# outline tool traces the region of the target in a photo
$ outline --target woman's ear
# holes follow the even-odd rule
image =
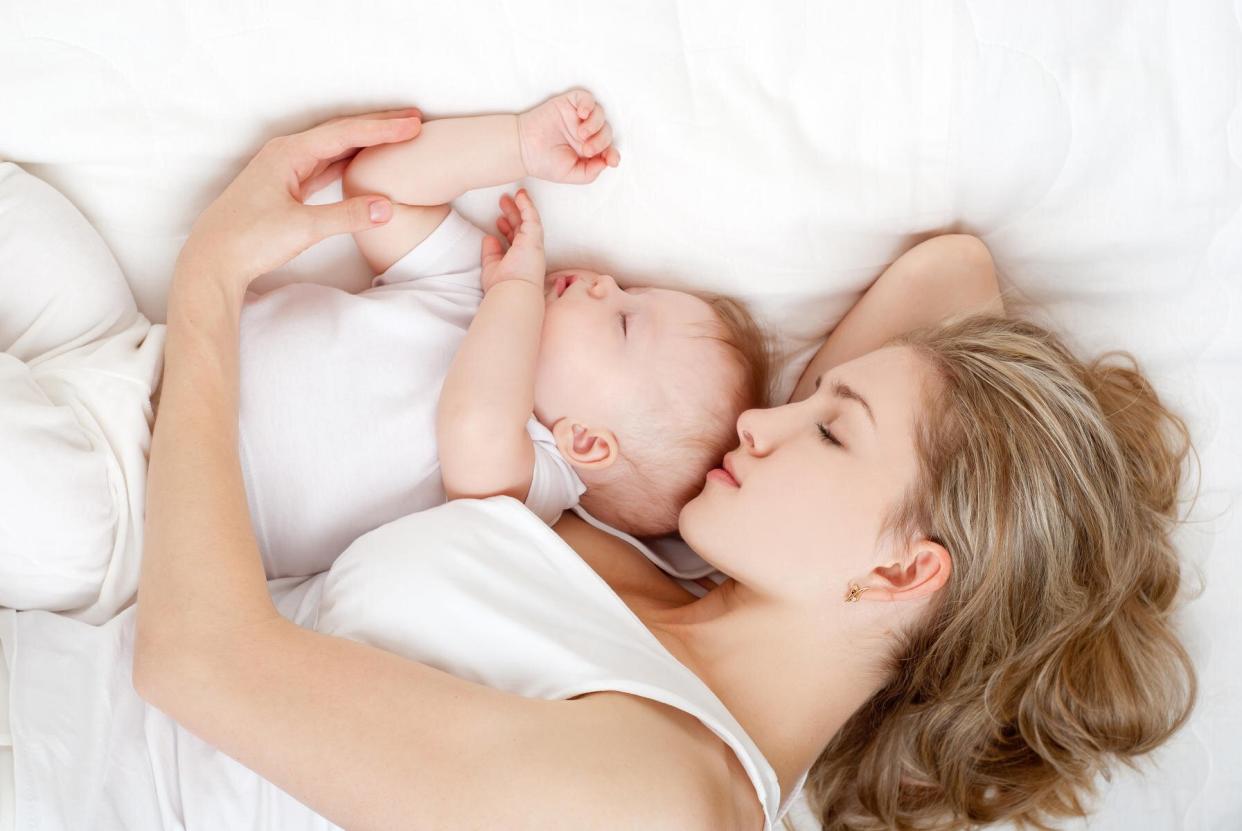
[[[927,539],[921,539],[913,544],[902,560],[874,568],[867,576],[863,584],[868,590],[860,596],[859,600],[878,600],[899,601],[929,598],[948,582],[952,569],[952,559],[944,546]]]
[[[558,420],[551,429],[559,451],[575,467],[590,470],[601,470],[610,466],[618,457],[619,449],[614,433],[605,428],[590,428],[578,420],[567,417]]]

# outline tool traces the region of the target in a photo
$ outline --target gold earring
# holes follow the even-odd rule
[[[849,590],[844,602],[851,603],[857,602],[862,594],[870,589],[870,587],[861,587],[852,582],[849,585]]]

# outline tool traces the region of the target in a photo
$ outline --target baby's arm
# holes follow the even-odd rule
[[[532,480],[536,453],[526,427],[533,409],[535,367],[545,306],[543,233],[539,216],[527,193],[519,189],[516,202],[505,195],[500,203],[512,232],[510,250],[502,256],[500,243],[494,236],[485,237],[482,252],[484,298],[447,375],[441,393],[437,416],[437,440],[443,483],[448,498],[481,498],[505,494],[525,502]]]
[[[440,119],[424,123],[417,140],[365,148],[349,163],[342,180],[345,198],[361,194],[383,194],[393,202],[393,216],[386,225],[353,234],[360,251],[374,272],[379,275],[430,235],[449,211],[448,202],[471,189],[512,182],[527,175],[518,144],[517,114]]]
[[[363,194],[383,194],[393,202],[393,218],[383,226],[354,234],[359,249],[375,273],[381,273],[427,237],[449,212],[446,203],[472,189],[508,183],[529,176],[564,183],[589,183],[606,167],[619,164],[619,153],[611,146],[612,132],[601,107],[586,90],[572,90],[523,113],[437,119],[424,123],[417,139],[362,149],[346,168],[343,185],[345,197]]]
[[[880,347],[891,338],[962,312],[1005,314],[991,256],[986,246],[978,237],[962,234],[945,234],[928,239],[905,252],[884,271],[838,324],[804,371],[790,399],[795,402],[804,399],[814,391],[816,379],[829,369]]]

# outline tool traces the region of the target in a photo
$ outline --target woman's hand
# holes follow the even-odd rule
[[[525,189],[519,189],[515,199],[504,193],[499,199],[502,215],[496,225],[512,247],[502,254],[502,245],[496,237],[489,235],[483,241],[481,258],[482,268],[481,284],[485,292],[501,282],[508,280],[523,280],[543,289],[546,270],[542,225],[539,214]]]
[[[555,97],[532,109],[518,115],[519,144],[524,165],[529,175],[554,182],[581,184],[593,182],[605,167],[617,167],[620,159],[619,153],[612,145],[612,129],[605,120],[603,107],[586,90],[576,89]]]
[[[332,119],[303,132],[270,139],[217,199],[196,219],[178,262],[202,257],[215,271],[245,286],[259,276],[278,268],[315,243],[335,234],[365,230],[386,223],[392,216],[391,204],[384,196],[358,196],[328,205],[307,206],[302,201],[340,175],[348,161],[363,147],[406,141],[420,134],[422,113],[415,107]]]

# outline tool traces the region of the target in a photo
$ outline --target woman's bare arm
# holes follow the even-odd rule
[[[179,270],[170,300],[164,397],[152,445],[146,547],[133,678],[138,693],[197,735],[343,827],[352,829],[451,828],[720,827],[704,823],[703,812],[717,810],[720,781],[675,720],[619,699],[552,702],[528,699],[475,684],[370,646],[301,628],[278,615],[269,597],[248,513],[236,448],[239,290],[227,290],[214,274]]]
[[[274,186],[340,157],[351,146],[410,137],[411,126],[355,117],[269,142],[219,199],[200,216],[177,264],[170,292],[162,401],[150,449],[146,527],[133,662],[133,684],[140,695],[194,733],[339,825],[353,829],[452,828],[715,827],[722,788],[718,756],[706,755],[677,714],[629,696],[607,694],[554,702],[524,698],[469,682],[370,646],[301,628],[280,616],[270,600],[246,502],[237,449],[239,318],[246,284],[274,262],[284,262],[320,237],[367,227],[366,199],[314,208],[303,205],[297,192]]]
[[[961,234],[947,234],[934,237],[911,248],[889,266],[838,324],[804,371],[797,384],[790,400],[799,402],[813,392],[816,379],[829,369],[878,348],[893,337],[961,312],[972,311],[1005,314],[992,259],[985,244],[975,236]]]

